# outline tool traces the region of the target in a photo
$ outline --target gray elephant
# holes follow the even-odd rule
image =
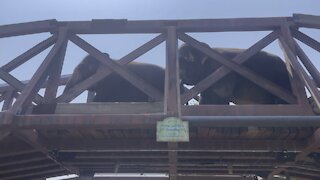
[[[200,104],[228,104],[232,102],[236,104],[286,104],[286,102],[280,98],[272,94],[249,80],[234,72],[231,72],[212,86],[200,93],[201,97]],[[180,78],[183,84],[191,85],[195,85],[219,68],[221,65],[217,62],[211,59],[200,51],[190,45],[184,44],[179,49],[179,56]],[[260,52],[248,59],[243,65],[259,75],[271,81],[286,90],[292,92],[288,74],[286,68],[285,64],[280,57],[271,54],[260,50]],[[231,59],[244,51],[243,49],[217,48],[212,48],[228,59]]]
[[[113,73],[108,76],[97,83],[88,89],[89,90],[95,92],[93,102],[147,102],[152,101],[148,96],[123,78],[115,73]],[[159,90],[160,92],[164,92],[165,72],[163,68],[155,65],[143,63],[130,63],[123,66],[127,69],[143,79],[155,88]],[[102,67],[101,63],[90,55],[84,58],[81,62],[74,70],[72,75],[70,79],[67,83],[64,92],[71,88],[75,85],[96,73],[100,66]],[[105,55],[109,56],[108,54]]]

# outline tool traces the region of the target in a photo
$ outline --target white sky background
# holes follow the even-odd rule
[[[233,0],[146,0],[30,0],[26,1],[16,0],[0,0],[0,6],[1,10],[0,12],[1,18],[0,23],[5,24],[46,19],[71,20],[106,19],[128,19],[132,20],[153,19],[186,19],[209,18],[224,18],[247,17],[283,16],[289,16],[293,13],[297,13],[320,14],[320,2],[317,0]]]
[[[99,19],[117,19],[140,20],[177,19],[199,19],[222,18],[259,17],[269,17],[290,16],[294,13],[299,13],[315,15],[320,15],[320,0],[209,0],[24,0],[0,0],[0,25],[19,23],[33,21],[52,19],[56,19],[59,21],[69,21]],[[104,52],[108,52],[112,58],[117,59],[122,57],[147,41],[156,36],[153,34],[143,35],[85,35],[81,36],[100,50]],[[269,32],[261,32],[257,33],[206,33],[190,34],[195,38],[208,44],[213,47],[226,47],[245,48],[249,47],[258,40],[265,36]],[[49,37],[48,32],[43,34],[4,38],[0,39],[0,67],[41,41]],[[45,52],[33,58],[27,63],[10,73],[20,80],[30,79],[32,75],[49,50],[48,48]],[[75,66],[79,63],[86,53],[70,42],[69,42],[63,70],[63,74],[70,74]],[[137,59],[140,61],[148,62],[164,66],[165,58],[164,43],[150,52]],[[282,56],[278,43],[275,42],[264,50],[268,51]],[[319,54],[310,49],[306,49],[314,63],[320,68],[320,64],[317,61]],[[310,30],[302,30],[319,41],[320,39],[320,31]],[[4,82],[0,80],[0,84]]]
[[[213,0],[29,0],[25,1],[19,0],[0,0],[0,25],[51,19],[56,19],[60,21],[88,20],[95,19],[117,19],[140,20],[173,19],[198,19],[221,18],[260,17],[290,16],[294,13],[300,13],[316,15],[320,14],[320,0],[260,0],[225,0],[221,1]],[[96,35],[81,36],[92,43],[99,49],[110,54],[112,58],[118,59],[125,55],[156,35],[120,35],[116,36],[106,35]],[[228,47],[247,48],[267,33],[254,33],[201,33],[194,36],[206,42],[213,46]],[[0,65],[2,65],[42,40],[48,37],[48,34],[35,36],[33,35],[14,38],[4,38],[0,39]],[[64,72],[70,74],[73,68],[81,59],[86,53],[69,43]],[[145,57],[141,57],[142,61],[147,61],[162,65],[164,64],[164,53],[159,49],[164,48],[160,46],[154,51],[154,55],[145,60]],[[35,69],[36,61],[23,69]],[[313,37],[319,39],[320,33],[316,32],[312,32]],[[278,49],[273,53],[280,53]],[[21,76],[17,73],[18,78]]]

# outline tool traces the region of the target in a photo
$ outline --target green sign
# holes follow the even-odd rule
[[[183,122],[181,119],[173,117],[169,117],[160,122],[157,122],[157,141],[160,142],[188,142],[189,140],[189,129],[188,122]]]

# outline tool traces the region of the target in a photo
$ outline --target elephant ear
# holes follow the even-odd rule
[[[209,58],[206,54],[201,60],[201,64],[204,65],[209,59]],[[212,48],[207,44],[202,42],[201,41],[201,45],[206,47],[210,49]]]
[[[193,63],[194,63],[199,60],[202,64],[202,59],[197,59],[199,58],[199,54],[203,54],[203,53],[194,47],[188,44],[183,44],[179,49],[179,59],[181,59],[186,62]],[[211,47],[208,44],[201,42],[201,45],[209,48]]]
[[[182,62],[194,62],[194,57],[192,53],[192,49],[189,45],[185,44],[183,44],[179,49],[178,54],[179,52],[179,60]]]
[[[90,56],[85,57],[82,61],[74,70],[72,74],[65,87],[64,92],[65,92],[72,88],[76,85],[88,78],[94,74],[95,74],[100,64],[98,60],[89,55]]]

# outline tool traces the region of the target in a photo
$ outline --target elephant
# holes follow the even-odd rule
[[[93,99],[93,102],[149,102],[154,101],[148,97],[148,96],[126,80],[117,74],[116,73],[112,73],[89,88],[87,89],[96,93]],[[155,88],[161,92],[164,92],[165,70],[161,67],[152,64],[131,62],[123,66],[125,68],[141,78],[147,82]],[[90,55],[88,55],[77,65],[73,72],[71,77],[67,83],[64,91],[66,91],[73,87],[73,86],[86,79],[98,71],[100,67],[102,67],[101,63],[96,59]],[[109,57],[107,53],[104,54]]]
[[[202,92],[200,94],[200,100],[199,104],[228,104],[231,102],[235,104],[287,104],[287,102],[276,96],[233,71]],[[203,53],[199,50],[187,44],[184,44],[179,47],[178,55],[179,63],[179,71],[181,82],[187,85],[195,85],[219,68],[222,65],[220,64]],[[279,57],[264,51],[260,51],[243,63],[244,66],[259,75],[276,84],[288,92],[292,92],[289,76],[284,61]],[[224,48],[212,48],[224,57],[230,59],[245,51],[244,49]],[[210,48],[208,45],[203,43],[206,46]]]

